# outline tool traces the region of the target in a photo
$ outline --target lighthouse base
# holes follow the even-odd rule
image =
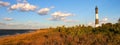
[[[96,23],[95,27],[99,27],[101,25],[97,24]]]

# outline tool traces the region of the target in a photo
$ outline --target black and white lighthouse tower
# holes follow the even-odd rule
[[[98,11],[98,7],[96,5],[95,12],[95,27],[98,27],[99,25],[99,20]]]

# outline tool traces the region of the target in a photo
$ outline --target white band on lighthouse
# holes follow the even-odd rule
[[[98,14],[96,14],[96,19],[98,19]]]

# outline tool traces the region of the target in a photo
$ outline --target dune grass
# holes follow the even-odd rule
[[[20,34],[9,36],[1,37],[0,40],[0,45],[119,45],[120,43],[120,23],[113,24],[109,23],[105,23],[107,24],[102,24],[102,26],[94,28],[95,27],[87,26],[82,25],[84,26],[77,25],[72,27],[65,27],[65,26],[54,28],[51,27],[51,28],[43,30],[39,30],[32,32],[28,33]]]

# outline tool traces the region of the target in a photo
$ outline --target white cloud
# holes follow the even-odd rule
[[[22,8],[21,6],[21,10],[24,11],[33,11],[38,7],[33,5],[32,5],[28,3],[26,4],[24,4]]]
[[[53,18],[49,18],[49,20],[56,21],[62,21],[66,19],[66,17],[71,16],[74,14],[68,13],[58,12],[54,12],[52,15],[51,13],[52,17]]]
[[[34,11],[37,7],[37,6],[29,4],[28,2],[23,2],[21,3],[17,2],[19,3],[13,5],[8,9],[10,10],[14,10],[27,11]]]
[[[55,13],[51,14],[52,16],[57,17],[57,16],[60,17],[65,17],[74,15],[70,13],[58,12],[53,12]]]
[[[55,13],[51,14],[52,16],[53,17],[48,19],[48,20],[53,21],[62,21],[67,23],[78,22],[80,21],[76,20],[73,20],[67,19],[67,17],[75,15],[71,13],[67,13],[58,11],[59,12],[53,12]]]
[[[6,17],[4,18],[3,19],[3,20],[8,21],[10,21],[14,19],[12,18]]]
[[[38,9],[38,14],[43,15],[47,15],[48,13],[51,9],[49,8],[43,8],[39,10]]]
[[[9,9],[11,10],[15,10],[23,7],[24,4],[23,3],[20,3],[12,5]]]
[[[89,21],[88,26],[93,26],[94,27],[95,26],[95,22],[90,22]]]
[[[49,8],[42,8],[37,11],[38,14],[41,15],[47,15],[50,11],[52,9],[56,7],[52,6]]]
[[[7,2],[0,1],[0,6],[9,6],[10,4],[11,3]]]
[[[65,17],[61,17],[57,16],[59,17],[53,17],[48,19],[48,20],[55,21],[62,21],[66,19]]]
[[[100,23],[107,23],[108,19],[109,18],[104,17],[106,18],[103,18],[101,21],[100,19]]]
[[[55,6],[51,6],[50,8],[53,9],[51,8],[55,8]]]
[[[103,21],[107,21],[108,19],[109,18],[104,18]]]
[[[101,25],[103,23],[107,23],[108,19],[106,16],[105,18],[104,18],[101,20],[99,20],[99,25]],[[89,26],[95,26],[95,21],[88,23]]]

